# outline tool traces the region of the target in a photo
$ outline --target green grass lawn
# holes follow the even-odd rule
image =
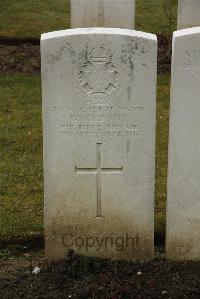
[[[40,37],[41,33],[63,29],[69,28],[70,24],[70,0],[0,0],[0,37],[12,37],[16,38],[33,37]],[[155,33],[169,34],[171,30],[176,30],[177,0],[136,0],[136,29],[138,30]],[[173,20],[171,28],[170,28],[168,19],[162,6],[167,3],[173,3]]]
[[[155,218],[155,230],[159,235],[164,236],[165,230],[165,212],[167,192],[167,174],[168,152],[168,128],[169,114],[170,92],[170,75],[161,75],[158,77],[157,98],[157,130],[156,137],[157,135],[156,144],[156,179],[155,206],[161,211],[156,211]]]
[[[40,76],[34,76],[28,77],[20,75],[15,76],[0,76],[0,146],[0,206],[0,239],[7,239],[13,237],[21,237],[33,234],[41,234],[43,231],[43,181],[42,158],[42,132],[41,109],[41,95]],[[167,145],[168,133],[169,84],[169,77],[161,75],[158,81],[157,121],[156,174],[156,206],[160,208],[165,208],[166,196]],[[165,229],[165,213],[162,211],[156,213],[156,231],[163,234]]]
[[[158,34],[159,33],[166,35],[170,35],[173,31],[177,30],[177,6],[178,0],[136,0],[136,30]],[[170,22],[168,18],[167,15],[169,15],[170,15],[170,11],[169,9],[171,6],[171,15],[172,17]],[[166,16],[164,7],[166,8],[167,12]]]
[[[0,237],[19,236],[17,235],[30,234],[42,231],[43,221],[43,204],[42,151],[41,103],[40,78],[36,76],[32,77],[19,76],[0,77],[0,136],[0,151],[1,155],[0,160]]]

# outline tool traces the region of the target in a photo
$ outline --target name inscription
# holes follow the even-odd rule
[[[137,137],[141,136],[141,129],[137,122],[140,116],[145,113],[145,106],[121,106],[117,107],[107,106],[82,106],[75,111],[72,107],[66,106],[55,106],[51,108],[54,114],[58,114],[62,120],[62,122],[58,124],[58,133],[66,137],[73,137],[78,138],[89,137],[106,138],[121,137],[125,136],[130,137]]]

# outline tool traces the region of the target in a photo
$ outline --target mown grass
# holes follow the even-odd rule
[[[177,27],[177,6],[178,0],[136,0],[136,29],[142,31],[157,34],[171,35],[173,31],[175,31]]]
[[[5,0],[0,2],[0,37],[11,37],[15,38],[34,37],[40,38],[41,33],[63,29],[70,28],[70,0],[19,0]],[[176,29],[177,7],[177,0],[136,0],[136,29],[147,32],[168,34],[172,31]],[[169,25],[169,21],[163,8],[164,4],[169,5],[171,2],[173,9],[173,19],[171,29]]]
[[[170,92],[170,75],[161,75],[158,77],[157,98],[157,132],[156,137],[157,135],[156,144],[156,177],[155,200],[155,205],[157,209],[155,215],[155,230],[159,235],[164,237],[165,233],[165,214],[167,191],[167,174],[168,152],[168,130],[169,114]]]
[[[0,37],[11,37],[18,38],[31,37],[35,37],[39,38],[42,33],[57,30],[69,28],[70,16],[70,0],[21,0],[5,0],[0,2]]]
[[[22,237],[33,234],[41,234],[43,231],[43,178],[42,155],[42,131],[41,108],[41,97],[40,76],[35,76],[27,77],[20,74],[15,76],[0,76],[0,154],[0,225],[0,239],[7,239],[13,237]],[[161,75],[158,80],[157,119],[156,174],[156,208],[165,208],[166,196],[167,147],[168,133],[169,86],[169,77]],[[156,231],[164,235],[165,228],[165,214],[163,209],[156,213]]]
[[[41,103],[40,80],[38,76],[28,77],[19,76],[12,76],[0,77],[0,154],[0,214],[0,235],[8,237],[26,234],[30,234],[41,231],[43,226],[43,182],[42,173],[42,138],[41,115]]]

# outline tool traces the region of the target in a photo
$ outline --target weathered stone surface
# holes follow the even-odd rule
[[[147,260],[153,258],[154,212],[154,175],[156,88],[156,71],[157,41],[154,35],[130,30],[93,28],[89,29],[75,29],[44,34],[41,39],[43,100],[44,148],[45,210],[46,255],[50,258],[58,259],[63,257],[70,248],[81,254],[122,259]]]
[[[192,27],[200,26],[200,1],[198,0],[179,0],[178,9],[178,29],[182,29]]]
[[[200,50],[200,28],[193,28],[174,32],[173,45],[172,78],[171,89],[170,135],[169,154],[168,191],[167,226],[167,238],[166,240],[167,258],[174,260],[191,260],[200,259]]]
[[[135,21],[135,0],[71,0],[71,28],[94,27],[106,27],[123,28],[134,29]]]

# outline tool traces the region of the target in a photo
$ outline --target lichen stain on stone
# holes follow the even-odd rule
[[[134,65],[131,59],[130,58],[129,56],[129,61],[130,71],[129,75],[131,79],[133,79],[134,71]]]
[[[128,154],[130,150],[130,140],[127,140],[126,145],[126,153]]]
[[[134,43],[130,43],[130,42],[127,44],[122,46],[120,60],[121,63],[128,66],[130,70],[128,75],[129,75],[130,78],[133,79],[134,72],[134,68],[135,56],[137,53],[137,49],[138,45]]]
[[[76,54],[75,50],[74,50],[69,42],[66,43],[64,43],[58,50],[53,52],[54,53],[49,53],[45,54],[45,56],[47,60],[48,64],[54,65],[53,64],[57,62],[58,62],[62,59],[63,55],[67,55],[68,52],[69,56],[72,60],[71,61],[73,65],[76,61]]]
[[[127,88],[127,98],[130,103],[132,93],[132,89],[129,85]]]

